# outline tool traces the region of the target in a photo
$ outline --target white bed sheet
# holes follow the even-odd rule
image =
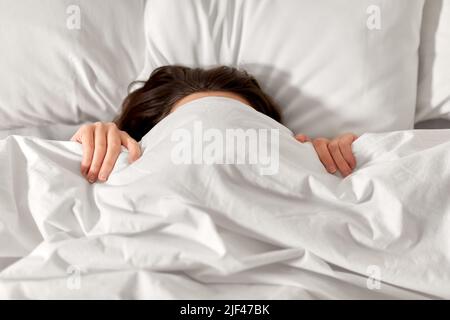
[[[39,138],[43,139],[56,140],[60,140],[62,141],[69,140],[78,129],[81,125],[54,124],[55,125],[49,125],[33,127],[16,128],[7,130],[0,130],[0,139],[4,139],[9,136],[13,135],[24,136],[30,136]]]
[[[144,155],[136,162],[129,166],[123,153],[108,183],[89,185],[79,173],[80,144],[14,136],[0,142],[0,275],[0,298],[156,298],[160,299],[323,298],[404,298],[421,299],[450,297],[450,130],[423,130],[363,135],[353,144],[358,163],[356,172],[344,179],[326,173],[311,145],[297,143],[289,130],[237,101],[223,98],[204,98],[193,102],[170,115],[143,138]],[[206,128],[251,128],[280,129],[279,173],[261,176],[258,165],[176,165],[170,160],[174,145],[170,135],[177,127],[192,131],[195,120],[202,121]],[[379,288],[368,285],[381,280]]]

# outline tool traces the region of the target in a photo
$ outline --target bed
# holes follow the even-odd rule
[[[377,0],[345,0],[339,7],[333,0],[246,0],[220,1],[134,0],[61,2],[23,0],[0,3],[0,17],[10,29],[0,29],[0,41],[6,45],[0,65],[0,152],[0,299],[450,299],[450,74],[448,69],[450,0]],[[244,68],[256,76],[266,91],[282,106],[283,126],[237,102],[222,98],[203,98],[164,119],[140,141],[144,154],[135,164],[127,165],[125,149],[107,183],[89,185],[79,173],[81,145],[68,141],[83,122],[110,121],[117,115],[132,80],[145,80],[153,69],[166,63],[205,67],[222,64]],[[261,139],[262,143],[279,151],[273,167],[260,164],[174,164],[172,133],[178,129],[191,134],[196,120],[221,133],[230,128],[276,131],[277,140]],[[329,137],[349,130],[360,135],[352,147],[358,163],[356,172],[345,179],[326,173],[310,144],[301,144],[292,137],[298,133]],[[313,30],[321,30],[320,39]]]

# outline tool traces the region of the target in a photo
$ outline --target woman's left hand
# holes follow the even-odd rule
[[[347,133],[330,140],[331,139],[322,138],[310,139],[307,135],[301,134],[295,136],[296,140],[303,143],[308,142],[312,143],[318,155],[320,160],[328,172],[334,174],[338,169],[343,177],[345,177],[352,173],[356,166],[356,160],[353,154],[352,147],[352,143],[359,137],[351,133]]]

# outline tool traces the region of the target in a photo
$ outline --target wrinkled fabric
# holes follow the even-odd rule
[[[89,184],[79,173],[82,150],[80,144],[13,136],[0,142],[0,298],[68,298],[237,299],[318,299],[409,299],[450,298],[450,130],[408,131],[363,135],[354,142],[353,148],[358,164],[353,174],[346,178],[326,173],[311,144],[297,142],[288,129],[240,102],[231,99],[210,97],[196,100],[180,108],[158,124],[142,139],[143,156],[129,166],[126,151],[122,153],[108,182]],[[173,132],[181,128],[191,132],[196,121],[222,132],[228,128],[279,130],[279,168],[274,175],[260,175],[259,164],[173,164]]]

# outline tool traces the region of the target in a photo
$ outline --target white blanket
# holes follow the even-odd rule
[[[48,141],[35,138],[12,136],[0,142],[0,298],[154,298],[158,299],[329,298],[404,298],[421,299],[450,297],[450,130],[411,131],[363,135],[352,145],[359,164],[354,173],[345,179],[327,173],[309,143],[301,144],[294,139],[291,132],[271,119],[236,101],[224,98],[202,98],[182,107],[162,121],[142,139],[143,156],[132,165],[127,165],[126,152],[122,154],[112,175],[106,183],[88,184],[80,174],[81,146],[73,142]],[[174,163],[175,132],[195,133],[195,124],[201,122],[204,130],[213,128],[223,133],[230,128],[279,130],[279,141],[267,139],[267,146],[279,152],[278,165],[272,174],[261,174],[262,164],[179,164]]]

